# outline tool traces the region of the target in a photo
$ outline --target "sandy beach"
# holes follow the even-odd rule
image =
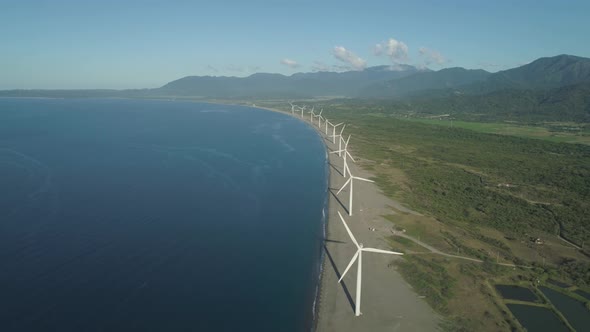
[[[316,305],[315,331],[437,331],[440,318],[398,273],[392,263],[398,256],[374,253],[363,253],[363,268],[361,309],[362,315],[358,317],[354,315],[356,287],[356,263],[339,284],[338,280],[354,254],[356,250],[338,216],[338,210],[344,216],[345,220],[359,243],[375,248],[391,250],[385,239],[391,233],[392,223],[381,216],[397,214],[391,207],[401,207],[400,203],[387,198],[374,183],[355,181],[354,190],[353,215],[348,217],[348,186],[336,197],[336,193],[347,180],[343,175],[343,159],[336,154],[329,154],[329,183],[328,214],[324,247],[324,256],[319,295]],[[312,126],[320,133],[328,152],[338,150],[338,146],[318,129],[317,122]],[[349,161],[349,168],[354,175],[370,179],[373,175],[363,170],[354,163]],[[308,114],[302,119],[309,124]],[[354,146],[354,136],[349,144]],[[291,114],[274,109],[268,110]],[[357,158],[352,150],[353,157]]]
[[[436,331],[439,320],[436,314],[399,274],[391,263],[396,259],[402,259],[392,255],[372,253],[363,254],[363,271],[361,309],[362,315],[357,318],[354,314],[354,302],[356,291],[356,263],[351,269],[339,285],[338,280],[354,254],[356,250],[338,216],[338,210],[344,217],[349,227],[359,243],[375,248],[391,250],[384,238],[390,234],[392,224],[380,216],[395,213],[390,207],[396,204],[382,194],[375,184],[359,181],[355,183],[354,189],[353,216],[347,214],[349,192],[346,187],[337,197],[336,193],[346,180],[342,175],[343,161],[337,154],[330,154],[329,160],[330,164],[329,214],[327,224],[326,240],[324,244],[325,254],[321,279],[316,327],[316,331]],[[349,163],[350,170],[356,176],[370,179],[372,175],[362,170],[353,163]],[[330,151],[338,149],[324,137],[327,146]]]

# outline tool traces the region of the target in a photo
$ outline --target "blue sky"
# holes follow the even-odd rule
[[[404,63],[436,69],[448,67],[483,68],[490,71],[497,71],[522,65],[540,57],[567,54],[590,57],[589,24],[590,1],[389,1],[276,0],[212,1],[59,1],[0,0],[0,89],[31,88],[53,89],[66,88],[153,88],[187,75],[246,76],[255,72],[270,72],[288,74],[318,70],[362,69],[369,66]]]

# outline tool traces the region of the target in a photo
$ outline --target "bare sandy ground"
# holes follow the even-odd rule
[[[400,204],[385,197],[374,184],[360,181],[355,182],[352,212],[352,216],[347,215],[349,191],[347,186],[337,197],[336,193],[346,180],[342,175],[343,161],[337,154],[330,154],[330,177],[329,210],[326,239],[324,244],[325,256],[321,279],[316,331],[436,331],[439,321],[438,316],[398,273],[392,264],[395,259],[402,259],[396,256],[374,253],[363,253],[363,270],[361,308],[362,315],[357,318],[354,314],[354,302],[356,291],[356,263],[351,269],[339,285],[338,280],[354,254],[356,250],[336,212],[341,212],[358,242],[374,248],[391,250],[385,239],[393,224],[380,216],[394,213],[389,206],[400,206]],[[370,174],[349,162],[349,168],[356,177],[371,178]],[[335,149],[330,140],[325,140],[329,150]]]
[[[324,243],[325,254],[321,279],[315,326],[315,331],[438,331],[439,317],[398,273],[392,263],[398,256],[367,252],[363,254],[362,295],[361,316],[355,317],[356,271],[356,263],[349,271],[340,284],[338,280],[354,254],[356,249],[338,216],[338,210],[342,214],[358,242],[370,247],[391,250],[385,239],[391,233],[392,223],[380,216],[396,213],[391,207],[411,213],[415,213],[383,195],[375,184],[361,181],[355,181],[352,212],[353,216],[348,216],[348,204],[349,192],[347,187],[338,196],[336,193],[347,179],[342,176],[343,168],[343,159],[336,154],[329,154],[330,171],[329,188],[329,203],[326,236]],[[365,178],[373,176],[349,161],[349,168],[353,175]],[[328,152],[337,150],[337,146],[332,143],[332,139],[325,137],[323,131],[318,130],[325,142]],[[309,115],[305,113],[304,121],[309,122]],[[291,114],[273,109],[268,110]],[[317,129],[317,121],[313,126]]]

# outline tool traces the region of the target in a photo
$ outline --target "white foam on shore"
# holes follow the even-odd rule
[[[318,274],[316,287],[314,299],[312,306],[312,320],[311,331],[315,331],[316,315],[317,312],[316,305],[319,299],[320,293],[321,279],[323,271],[323,264],[325,253],[323,249],[323,244],[326,237],[327,227],[327,218],[329,206],[329,189],[330,177],[329,154],[327,150],[327,147],[324,142],[325,149],[325,172],[326,176],[325,189],[325,199],[324,206],[322,210],[321,229],[320,260],[319,258]],[[321,133],[319,138],[322,138]]]
[[[324,140],[322,131],[304,119],[299,117],[297,114],[290,114],[289,112],[270,108],[254,107],[256,108],[285,114],[292,117],[291,118],[299,120],[310,126],[310,129],[314,130],[319,137],[325,149],[325,172],[326,176],[325,187],[325,197],[324,206],[322,210],[321,229],[320,248],[320,253],[317,268],[318,273],[314,300],[312,304],[312,321],[310,330],[314,332],[316,325],[317,312],[316,307],[320,294],[321,280],[323,270],[323,265],[325,257],[325,252],[323,249],[324,242],[327,232],[327,218],[329,206],[328,207],[329,202],[330,164],[328,147]]]

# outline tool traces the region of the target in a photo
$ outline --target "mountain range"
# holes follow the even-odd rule
[[[381,66],[371,67],[361,71],[297,73],[289,76],[278,74],[257,73],[244,78],[232,77],[188,76],[171,82],[158,89],[161,93],[166,94],[185,96],[196,96],[220,98],[309,98],[323,96],[332,96],[347,97],[356,96],[360,90],[367,86],[381,82],[403,78],[415,74],[430,72],[430,69],[420,69],[407,65],[400,65],[396,66]]]
[[[541,58],[522,66],[494,73],[479,69],[449,68],[436,71],[407,65],[383,66],[370,67],[360,71],[298,73],[288,76],[278,74],[258,73],[245,77],[186,76],[155,89],[123,90],[14,90],[0,91],[0,96],[84,97],[184,97],[209,99],[273,99],[334,98],[378,99],[402,101],[425,113],[509,113],[513,115],[536,114],[553,119],[590,122],[590,58],[567,55]]]
[[[440,95],[446,93],[484,94],[500,90],[511,89],[523,90],[556,88],[590,81],[590,59],[568,55],[561,55],[556,57],[541,58],[523,66],[494,73],[490,73],[481,69],[448,68],[437,71],[421,69],[408,65],[384,66],[370,67],[361,71],[300,73],[289,76],[278,74],[270,74],[258,73],[244,78],[230,77],[188,76],[171,82],[156,90],[164,94],[221,98],[278,97],[286,98],[293,97],[306,98],[331,96],[355,98],[400,98],[421,95]]]

